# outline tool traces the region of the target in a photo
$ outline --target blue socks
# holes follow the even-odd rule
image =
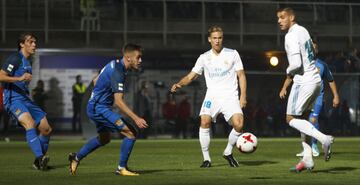
[[[26,138],[27,142],[29,145],[33,153],[35,154],[36,158],[44,156],[43,155],[43,153],[40,140],[39,139],[35,128],[30,128],[32,129],[26,130]]]
[[[312,123],[314,127],[318,130],[321,129],[319,127],[319,123],[317,122],[313,123]],[[316,145],[317,144],[317,140],[314,138],[312,138],[312,145]]]
[[[38,137],[40,141],[42,147],[42,151],[44,155],[47,153],[49,144],[50,137],[48,136],[39,135],[39,137]]]
[[[97,137],[93,137],[95,138],[90,139],[80,150],[77,154],[76,158],[80,161],[83,158],[87,156],[87,155],[101,146],[100,142]]]
[[[121,147],[120,155],[119,166],[122,167],[127,167],[127,163],[132,150],[136,140],[135,139],[125,138],[124,137]]]

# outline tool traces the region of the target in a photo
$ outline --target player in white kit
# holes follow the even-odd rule
[[[207,91],[200,112],[201,121],[199,131],[199,138],[204,161],[200,167],[205,168],[211,167],[211,160],[209,152],[210,138],[210,126],[213,120],[214,123],[218,114],[222,113],[226,121],[233,126],[233,128],[228,137],[228,143],[223,153],[223,157],[228,161],[231,167],[238,167],[239,163],[233,158],[232,150],[242,130],[243,124],[243,113],[241,109],[246,106],[246,78],[241,59],[237,51],[232,49],[224,48],[222,44],[223,40],[223,31],[221,27],[217,26],[211,26],[208,31],[208,41],[211,45],[211,49],[199,56],[194,67],[193,66],[192,71],[171,87],[171,92],[175,92],[182,87],[187,85],[203,73],[206,81]],[[240,86],[241,93],[239,98],[238,86]]]
[[[298,130],[309,137],[302,144],[304,151],[304,155],[301,161],[290,171],[300,172],[305,169],[310,170],[314,167],[314,162],[312,158],[311,137],[315,138],[323,144],[325,161],[329,160],[331,156],[331,145],[334,139],[332,136],[326,135],[317,130],[307,119],[311,110],[320,91],[321,79],[319,72],[315,66],[315,56],[311,38],[307,30],[295,22],[295,12],[290,8],[282,8],[277,11],[278,22],[280,29],[287,32],[285,39],[285,48],[289,64],[288,68],[286,69],[287,77],[279,94],[280,98],[284,99],[287,94],[287,88],[293,83],[288,100],[286,118],[287,123],[292,127]]]

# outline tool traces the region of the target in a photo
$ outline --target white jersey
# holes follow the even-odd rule
[[[204,72],[206,82],[207,90],[207,94],[212,94],[225,97],[230,94],[238,97],[238,82],[237,75],[236,71],[243,70],[243,65],[240,57],[237,51],[232,49],[223,48],[219,54],[215,55],[212,50],[210,50],[200,55],[196,62],[195,66],[193,67],[192,71],[200,75]]]
[[[301,73],[296,74],[293,79],[294,83],[299,84],[313,84],[318,83],[322,80],[315,65],[314,52],[312,44],[312,41],[308,32],[305,28],[295,23],[289,30],[285,37],[285,48],[287,56],[289,63],[289,67],[293,61],[290,61],[290,56],[300,54],[301,60]]]

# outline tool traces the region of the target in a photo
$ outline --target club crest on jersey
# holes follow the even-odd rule
[[[120,127],[124,125],[124,123],[120,118],[115,124],[119,127]]]
[[[9,64],[7,70],[10,72],[12,72],[14,66],[11,64]]]
[[[18,109],[15,111],[15,115],[18,116],[20,115],[21,111],[22,110]]]
[[[118,83],[118,90],[121,90],[122,92],[123,88],[123,83]]]

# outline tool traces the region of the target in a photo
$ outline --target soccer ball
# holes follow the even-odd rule
[[[255,151],[257,147],[257,137],[251,133],[247,132],[240,135],[237,140],[236,145],[239,151],[243,153],[251,153]]]

